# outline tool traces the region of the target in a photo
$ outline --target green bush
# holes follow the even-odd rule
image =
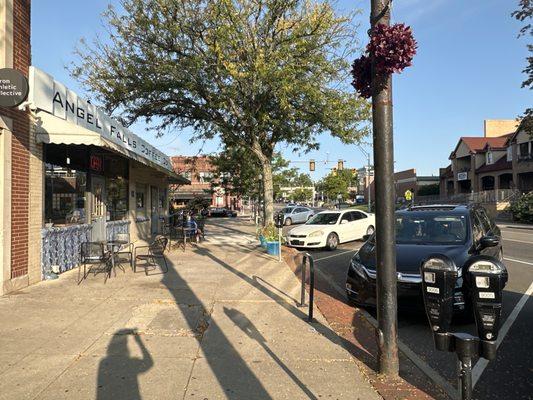
[[[264,227],[260,229],[260,234],[264,237],[266,241],[272,242],[274,241],[278,241],[278,228],[274,226],[276,225],[270,224],[269,224]]]
[[[513,216],[513,220],[525,223],[533,224],[533,190],[531,192],[524,194],[517,200],[513,203],[510,208]]]

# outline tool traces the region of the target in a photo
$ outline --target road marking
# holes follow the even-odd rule
[[[518,242],[520,243],[533,244],[533,242],[529,241],[526,241],[514,239],[505,238],[504,236],[503,240],[506,241]]]
[[[520,299],[507,319],[500,330],[499,336],[496,342],[496,346],[498,349],[500,345],[510,329],[512,325],[518,316],[519,313],[533,293],[533,281],[529,287]],[[472,370],[472,383],[473,387],[475,386],[489,362],[487,359],[480,358]]]
[[[404,343],[398,338],[398,346],[401,352],[414,363],[416,367],[420,369],[423,373],[443,390],[447,393],[450,398],[456,399],[460,396],[458,392],[451,383],[444,378],[417,355]],[[316,273],[329,283],[338,294],[345,298],[346,294],[345,290],[328,276],[319,270],[316,270]],[[358,309],[376,330],[378,326],[378,323],[376,319],[365,310],[359,307]]]
[[[522,260],[516,259],[505,257],[504,256],[504,260],[509,261],[520,263],[526,264],[529,265],[533,265],[533,262],[530,262]]]
[[[349,250],[324,257],[314,260],[316,262],[323,260],[332,258],[345,254],[352,252],[354,253],[358,250],[357,249],[355,250]]]

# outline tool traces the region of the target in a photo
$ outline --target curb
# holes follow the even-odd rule
[[[444,389],[440,386],[449,383],[443,379],[439,382],[440,376],[432,370],[428,371],[413,352],[409,348],[399,341],[400,358],[400,377],[393,379],[385,378],[377,373],[377,359],[376,320],[364,310],[347,305],[343,297],[342,301],[338,299],[338,290],[335,294],[335,282],[326,282],[329,287],[322,287],[320,280],[323,276],[318,270],[316,274],[315,299],[315,305],[320,311],[333,329],[343,341],[342,345],[347,349],[354,358],[364,376],[366,376],[373,387],[385,400],[414,399],[449,399],[454,397],[453,386],[449,385]],[[284,247],[283,258],[287,265],[301,282],[301,273],[299,259],[303,256],[296,249]]]
[[[502,222],[496,222],[497,226],[501,228],[515,229],[524,230],[533,230],[533,225],[523,224],[517,224]]]

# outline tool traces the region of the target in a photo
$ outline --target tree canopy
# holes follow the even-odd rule
[[[349,62],[355,49],[355,30],[351,16],[337,15],[330,1],[286,0],[122,0],[120,10],[110,7],[104,15],[110,37],[78,49],[78,59],[71,71],[97,98],[111,112],[118,113],[125,123],[132,123],[141,118],[152,124],[160,133],[169,128],[193,127],[195,139],[208,139],[219,136],[225,144],[242,147],[255,156],[262,170],[263,188],[267,222],[273,218],[272,158],[277,144],[305,150],[318,148],[317,133],[328,132],[346,142],[358,141],[366,132],[370,104],[347,90]]]
[[[357,186],[358,182],[357,174],[348,169],[344,169],[339,171],[337,170],[333,171],[322,179],[319,183],[318,188],[321,192],[328,197],[331,202],[337,199],[339,195],[345,200],[349,198],[350,193],[348,188]]]

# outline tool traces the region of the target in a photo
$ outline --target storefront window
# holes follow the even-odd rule
[[[86,201],[85,194],[86,190],[87,174],[81,171],[46,163],[45,166],[45,222],[57,225],[68,224],[77,224],[86,222]]]
[[[144,211],[145,205],[145,185],[137,184],[136,197],[136,205],[137,211]]]
[[[107,210],[109,214],[109,220],[113,221],[120,220],[127,218],[128,206],[128,184],[127,180],[121,177],[115,178],[107,178],[106,181],[107,205]]]

